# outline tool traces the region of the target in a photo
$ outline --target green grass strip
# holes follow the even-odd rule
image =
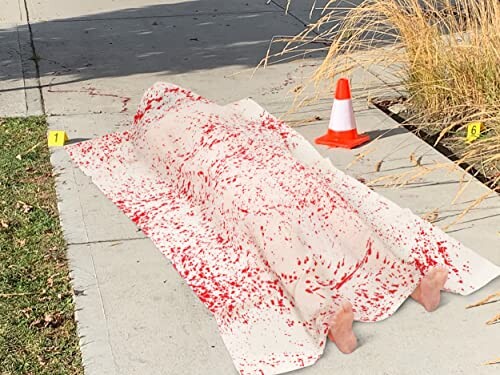
[[[73,296],[66,257],[66,248],[59,222],[52,167],[50,163],[46,137],[47,125],[43,117],[0,119],[0,374],[83,374],[74,314]]]

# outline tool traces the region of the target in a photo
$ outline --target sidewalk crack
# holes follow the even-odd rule
[[[284,11],[286,11],[286,13],[304,25],[304,27],[308,27],[308,23],[304,21],[293,13],[294,12],[287,11],[286,7],[284,7],[278,3],[274,0],[270,0],[266,3],[268,4],[272,3],[273,4]],[[320,35],[314,29],[313,31],[314,33],[318,35]]]
[[[46,113],[45,104],[41,82],[40,73],[39,59],[36,51],[36,47],[34,41],[32,27],[30,21],[29,9],[28,4],[28,0],[23,0],[26,14],[26,23],[28,27],[29,33],[30,44],[32,52],[32,59],[35,65],[36,75],[36,80],[40,97],[40,101],[42,112],[45,116]]]
[[[17,36],[17,40],[18,44],[20,61],[22,77],[23,81],[23,87],[25,106],[25,115],[28,115],[29,111],[28,102],[28,98],[26,80],[26,74],[24,62],[22,56],[22,47],[19,29],[19,26],[16,27]]]
[[[79,245],[103,244],[108,243],[112,243],[126,241],[130,241],[143,240],[148,239],[145,237],[131,237],[127,238],[121,238],[117,239],[101,240],[92,241],[80,242],[75,242],[67,243],[68,246]]]

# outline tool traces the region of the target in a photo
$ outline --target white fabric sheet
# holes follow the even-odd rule
[[[331,317],[343,300],[351,301],[357,321],[371,322],[382,320],[392,315],[416,287],[429,268],[438,265],[449,269],[448,291],[463,294],[471,293],[499,275],[500,269],[406,209],[401,208],[335,168],[316,151],[305,139],[249,99],[226,106],[220,106],[189,91],[171,84],[158,83],[145,93],[131,129],[66,147],[74,161],[113,202],[141,228],[173,265],[215,317],[221,334],[240,374],[278,374],[313,364],[322,354]]]

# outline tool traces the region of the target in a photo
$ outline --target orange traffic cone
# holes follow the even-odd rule
[[[351,149],[370,141],[370,136],[363,134],[358,134],[355,121],[349,82],[348,78],[340,78],[337,84],[329,126],[328,132],[323,136],[316,139],[314,143],[334,147],[338,147]]]

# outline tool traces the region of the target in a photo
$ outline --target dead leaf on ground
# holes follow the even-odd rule
[[[50,314],[45,316],[45,320],[44,318],[47,327],[49,326],[52,328],[56,328],[60,326],[64,320],[63,316],[59,313],[54,313],[56,314],[50,315]]]
[[[42,319],[37,319],[32,322],[31,321],[30,327],[34,327],[39,328],[42,326]]]
[[[28,213],[33,210],[33,207],[30,205],[20,200],[16,202],[16,209],[18,209],[22,211],[24,214]]]
[[[438,219],[439,215],[439,211],[437,208],[421,216],[422,218],[423,219],[431,223],[433,223]]]
[[[21,248],[25,246],[26,242],[26,239],[16,239],[16,241],[15,241],[17,246]]]
[[[20,314],[21,313],[23,314],[25,318],[29,318],[31,313],[33,312],[33,309],[31,307],[27,307],[27,308],[20,310]]]
[[[37,319],[30,324],[31,327],[44,328],[56,328],[60,326],[64,320],[63,316],[59,313],[57,312],[53,314],[46,313],[43,319]]]
[[[37,356],[37,358],[39,363],[43,368],[47,363],[47,362],[42,356],[38,355]]]

